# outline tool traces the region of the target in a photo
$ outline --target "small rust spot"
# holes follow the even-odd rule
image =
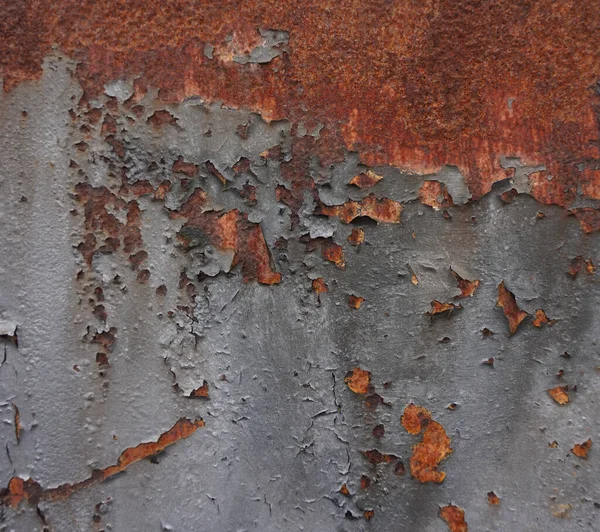
[[[166,125],[177,125],[177,119],[169,111],[165,110],[156,110],[146,121],[154,128],[158,129]]]
[[[17,444],[20,443],[20,436],[22,428],[22,426],[20,420],[20,413],[18,408],[13,402],[12,404],[14,412],[14,419],[15,435],[17,443]]]
[[[373,450],[361,451],[361,454],[372,464],[377,465],[383,463],[389,463],[393,461],[398,459],[398,457],[392,454],[385,454],[376,449],[371,449]]]
[[[591,259],[585,260],[583,256],[580,255],[571,260],[568,273],[573,277],[576,277],[581,270],[585,267],[585,271],[589,274],[594,274],[596,271],[596,267]]]
[[[372,519],[374,516],[374,511],[372,510],[365,510],[363,514],[364,514],[365,519],[368,520]]]
[[[574,455],[578,457],[583,459],[587,459],[588,454],[592,447],[592,439],[588,439],[581,444],[575,444],[573,448],[571,449]]]
[[[384,178],[371,170],[368,170],[365,172],[357,175],[353,177],[349,183],[349,185],[354,185],[361,189],[368,188],[373,186]]]
[[[344,483],[339,490],[339,492],[343,495],[347,497],[351,497],[351,495],[348,488],[346,483]]]
[[[447,315],[451,315],[454,310],[458,310],[462,309],[462,305],[456,305],[452,303],[442,303],[436,300],[431,302],[431,310],[426,313],[430,316],[435,316],[435,315],[447,313]]]
[[[371,374],[370,372],[357,367],[347,374],[344,380],[348,387],[351,391],[357,394],[367,394],[370,388]]]
[[[314,279],[312,282],[312,290],[316,293],[318,294],[325,293],[329,292],[329,289],[326,283],[322,277],[321,277]]]
[[[380,439],[384,437],[385,433],[385,428],[383,424],[378,424],[372,429],[372,433],[375,438]]]
[[[516,189],[512,188],[510,190],[500,194],[500,198],[505,204],[509,204],[513,202],[513,200],[517,197],[518,193]]]
[[[331,262],[341,269],[344,269],[346,264],[345,262],[345,258],[342,246],[339,245],[330,240],[327,240],[322,243],[321,248],[321,254],[327,261]]]
[[[348,241],[351,245],[356,246],[358,246],[364,242],[365,238],[365,233],[363,229],[361,228],[353,228],[352,232],[351,233],[348,237]]]
[[[504,280],[498,286],[498,296],[497,305],[503,308],[504,313],[507,318],[509,323],[510,335],[514,334],[522,321],[528,316],[528,313],[520,310],[516,302],[514,294],[505,287]]]
[[[569,398],[568,387],[566,384],[561,386],[557,386],[548,390],[547,391],[554,401],[560,405],[564,405],[569,403]]]
[[[480,280],[473,280],[473,281],[462,278],[458,273],[451,269],[451,273],[455,278],[457,282],[457,285],[461,292],[462,293],[454,298],[457,299],[469,297],[472,297],[480,284]]]
[[[209,386],[208,381],[204,380],[202,385],[191,392],[189,396],[191,398],[209,398]]]
[[[543,309],[537,309],[532,323],[536,327],[541,327],[545,324],[552,326],[557,320],[550,320]]]
[[[184,161],[183,157],[180,156],[174,163],[172,168],[173,172],[181,173],[189,177],[193,177],[197,174],[198,170],[197,164],[189,163]]]
[[[365,299],[361,297],[351,294],[350,294],[348,299],[348,303],[349,307],[358,310],[361,306]]]
[[[454,205],[453,200],[447,189],[446,185],[438,181],[432,180],[425,180],[423,183],[418,192],[418,198],[421,203],[429,206],[436,210],[446,209]]]
[[[500,498],[492,491],[491,491],[487,493],[487,495],[488,501],[490,505],[492,505],[496,506],[500,504]]]
[[[412,476],[423,483],[428,482],[441,483],[446,476],[445,472],[438,471],[438,464],[451,454],[450,440],[441,424],[433,420],[429,411],[424,408],[411,403],[405,409],[400,422],[410,434],[417,435],[423,431],[422,441],[413,447],[413,453],[409,461]]]
[[[465,513],[463,509],[457,506],[451,504],[439,509],[439,515],[446,523],[450,532],[468,532],[468,526],[465,520]]]
[[[367,489],[369,488],[371,484],[371,480],[368,476],[364,475],[361,475],[360,481],[361,489]]]

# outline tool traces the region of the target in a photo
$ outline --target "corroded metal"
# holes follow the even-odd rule
[[[11,2],[1,23],[0,66],[4,90],[0,98],[0,249],[0,407],[4,413],[1,466],[2,525],[8,530],[468,530],[573,530],[597,528],[600,504],[597,404],[600,390],[598,291],[600,164],[597,122],[600,12],[592,2],[406,2],[237,3]]]

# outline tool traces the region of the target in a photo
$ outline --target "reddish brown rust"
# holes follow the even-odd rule
[[[339,491],[341,494],[347,497],[351,497],[351,495],[348,488],[346,483],[344,483],[341,487]]]
[[[371,373],[367,371],[357,367],[347,374],[344,380],[350,390],[358,394],[367,394],[370,388]]]
[[[22,428],[22,426],[20,420],[20,413],[18,408],[13,402],[12,404],[14,412],[14,420],[15,436],[17,443],[20,443],[20,436]]]
[[[348,304],[350,308],[357,310],[360,308],[365,299],[359,296],[353,295],[355,294],[350,294],[348,300]]]
[[[551,321],[548,317],[543,309],[537,309],[532,324],[536,327],[542,327],[542,325],[546,324],[550,326],[554,324],[557,321],[553,319]]]
[[[592,440],[588,438],[588,439],[581,444],[575,444],[572,450],[573,454],[580,458],[587,459],[588,454],[592,447]]]
[[[204,380],[202,385],[191,392],[189,396],[191,398],[209,398],[209,386],[208,381]]]
[[[354,228],[351,233],[348,237],[348,241],[351,245],[356,246],[358,246],[364,242],[365,238],[365,233],[363,229],[361,228]]]
[[[454,205],[452,198],[444,184],[438,181],[426,180],[419,190],[418,195],[419,200],[422,204],[427,205],[436,210],[446,209]]]
[[[452,303],[442,303],[434,299],[431,303],[431,310],[426,313],[431,316],[441,314],[445,314],[450,315],[453,310],[462,309],[462,305],[456,305]]]
[[[480,280],[472,280],[463,279],[458,273],[451,269],[451,272],[457,281],[457,285],[461,292],[462,293],[454,298],[457,299],[469,297],[472,297],[480,284]]]
[[[9,482],[7,488],[3,488],[0,492],[0,499],[3,504],[16,508],[23,501],[28,501],[35,506],[41,500],[53,501],[66,499],[73,493],[103,481],[125,470],[134,463],[157,454],[178,441],[188,437],[205,424],[202,419],[191,421],[185,418],[181,418],[167,431],[160,436],[156,442],[141,443],[135,447],[124,450],[119,457],[117,464],[100,470],[94,470],[89,478],[76,483],[70,484],[63,484],[55,488],[44,488],[38,483],[32,479],[24,480],[19,477],[12,477]]]
[[[438,464],[453,452],[450,446],[450,440],[441,424],[433,420],[429,411],[424,408],[411,403],[405,409],[401,419],[402,424],[409,433],[415,435],[423,432],[422,441],[413,447],[413,453],[410,459],[411,476],[423,483],[428,482],[441,483],[446,476],[445,472],[438,471]]]
[[[457,506],[451,504],[444,507],[440,508],[439,513],[440,516],[446,523],[450,532],[468,532],[468,526],[465,520],[465,514],[464,510]]]
[[[346,264],[343,250],[342,246],[335,243],[329,239],[323,241],[321,245],[321,253],[324,258],[329,261],[335,264],[339,269],[344,269]]]
[[[505,287],[504,280],[498,286],[498,295],[497,306],[502,307],[505,315],[509,323],[510,335],[514,334],[522,321],[528,316],[528,313],[520,310],[516,302],[514,294]]]
[[[342,222],[347,224],[360,217],[367,217],[375,221],[385,223],[399,223],[403,208],[401,204],[395,201],[386,198],[378,199],[372,194],[360,201],[349,201],[341,205],[334,206],[320,205],[314,213],[332,217],[338,217]]]
[[[362,173],[355,176],[350,180],[349,185],[353,185],[361,189],[368,188],[372,187],[380,181],[383,177],[377,174],[371,170],[367,170],[365,173]]]
[[[330,292],[325,280],[321,277],[318,278],[313,280],[312,283],[312,288],[314,292],[318,294]]]
[[[487,493],[487,498],[490,505],[492,505],[496,506],[500,504],[500,498],[492,491],[491,491]]]
[[[383,463],[389,463],[399,458],[392,454],[385,454],[376,449],[371,449],[373,450],[361,451],[361,453],[370,463],[375,465]]]
[[[581,270],[585,267],[585,271],[589,274],[594,274],[597,269],[593,262],[591,258],[586,261],[583,256],[579,255],[573,259],[570,264],[568,273],[575,278]]]
[[[151,86],[159,88],[161,99],[175,103],[195,94],[234,107],[245,106],[262,114],[268,120],[287,118],[313,128],[317,122],[324,125],[318,145],[323,157],[336,157],[336,145],[358,150],[365,165],[391,164],[422,172],[433,172],[445,163],[456,165],[464,174],[475,198],[489,191],[492,183],[506,176],[500,165],[500,155],[517,156],[529,164],[545,164],[553,179],[539,178],[532,194],[542,202],[565,205],[575,197],[579,182],[585,195],[597,196],[599,174],[586,163],[598,158],[595,86],[600,68],[600,53],[596,39],[600,23],[600,14],[593,2],[562,1],[460,3],[448,0],[433,3],[361,1],[353,0],[341,11],[333,0],[311,2],[299,11],[295,5],[266,0],[209,5],[200,10],[173,0],[166,0],[159,5],[119,0],[86,0],[77,3],[43,4],[33,8],[30,1],[8,3],[0,25],[0,70],[7,91],[20,81],[39,77],[42,61],[54,45],[80,62],[76,73],[89,98],[102,91],[107,80],[137,75],[135,101]],[[262,41],[257,28],[276,28],[290,32],[289,52],[265,65],[241,65],[232,61],[233,56],[246,53]],[[214,45],[213,61],[203,55],[204,43]]]

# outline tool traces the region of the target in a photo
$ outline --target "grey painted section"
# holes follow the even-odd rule
[[[175,185],[164,204],[142,196],[144,249],[149,253],[150,282],[140,285],[124,254],[96,255],[91,273],[75,248],[82,238],[82,207],[72,199],[73,185],[84,180],[116,190],[120,182],[109,176],[108,164],[115,156],[95,129],[83,154],[73,147],[84,138],[69,116],[82,92],[70,78],[65,59],[49,58],[42,79],[1,96],[0,215],[0,323],[17,323],[19,346],[0,339],[7,356],[0,369],[1,484],[15,476],[32,477],[46,487],[82,480],[95,468],[115,464],[123,449],[156,439],[181,417],[203,417],[207,425],[154,460],[134,464],[123,474],[57,502],[40,504],[50,530],[185,531],[299,530],[316,531],[446,531],[438,507],[452,502],[464,509],[470,530],[518,531],[599,529],[600,453],[594,447],[585,461],[571,455],[570,448],[590,437],[599,446],[600,344],[598,277],[581,272],[575,280],[566,274],[571,259],[579,254],[600,262],[599,235],[584,235],[575,219],[559,208],[540,205],[524,194],[505,206],[497,195],[511,185],[506,182],[479,201],[450,209],[452,220],[415,201],[424,178],[443,180],[462,203],[470,196],[451,167],[434,176],[410,176],[392,168],[375,169],[385,178],[369,191],[345,185],[362,168],[354,153],[330,171],[330,186],[318,188],[321,199],[331,205],[375,193],[405,203],[401,225],[358,222],[366,232],[366,243],[355,249],[345,241],[353,226],[315,217],[307,197],[299,228],[290,231],[290,210],[275,200],[275,185],[284,184],[277,161],[266,162],[258,154],[279,142],[290,151],[290,125],[284,122],[266,124],[259,116],[194,99],[169,108],[179,123],[153,131],[143,119],[162,105],[150,94],[143,103],[147,114],[133,125],[119,115],[128,181],[176,179],[169,172],[178,155],[198,164],[210,159],[231,182],[228,190],[208,174],[193,179],[208,193],[211,208],[246,212],[262,229],[283,283],[271,286],[243,282],[239,267],[198,282],[192,313],[176,309],[184,296],[177,287],[182,269],[191,277],[205,267],[174,243],[182,221],[170,220],[166,209],[178,209],[187,194]],[[419,441],[399,425],[403,409],[410,401],[428,408],[450,435],[454,452],[439,468],[448,474],[442,485],[420,484],[409,475],[395,476],[389,463],[373,467],[359,452],[373,448],[402,457],[407,468],[412,446]],[[108,371],[100,375],[86,328],[101,328],[87,303],[91,286],[103,286],[110,326],[119,328]],[[496,307],[497,285],[503,280],[527,313],[542,307],[556,324],[537,329],[527,319],[512,338],[501,309]],[[448,318],[426,316],[431,300],[450,301],[458,292],[450,267],[481,280],[481,288]],[[357,366],[370,370],[375,390],[391,404],[370,408],[344,385],[345,373]],[[305,233],[329,237],[344,246],[347,266],[341,271],[296,240]],[[244,185],[230,170],[240,157],[250,158],[258,205],[249,208],[232,189]],[[7,530],[43,530],[34,510],[24,505],[18,510],[4,509],[2,526]],[[562,383],[578,386],[569,405],[559,407],[545,390]],[[183,395],[207,379],[211,388],[209,400],[191,400]],[[316,298],[310,279],[324,277],[331,291]],[[15,440],[12,403],[18,406],[23,427],[20,443]],[[107,93],[127,96],[129,86],[121,80],[107,87]],[[347,307],[349,293],[366,298],[359,311]],[[501,497],[500,507],[489,506],[485,493],[492,490]],[[385,437],[378,443],[370,431],[383,422]],[[237,125],[251,123],[246,141],[236,134]],[[286,252],[273,249],[280,236],[290,241]],[[373,480],[369,490],[359,489],[362,473]],[[337,491],[345,481],[354,497],[347,499]],[[68,168],[71,159],[79,163],[84,176]],[[166,298],[154,293],[161,283],[167,286]],[[571,504],[566,519],[552,515]],[[497,334],[486,339],[480,332],[485,326]],[[361,516],[367,508],[376,512],[369,522]],[[163,158],[154,174],[146,169]],[[420,283],[414,287],[408,265]],[[494,356],[494,368],[481,362]]]

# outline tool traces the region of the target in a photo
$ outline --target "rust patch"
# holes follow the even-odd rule
[[[171,211],[170,216],[174,219],[186,219],[183,228],[192,228],[199,229],[208,236],[212,244],[224,250],[234,250],[234,257],[232,267],[240,263],[245,282],[255,280],[263,284],[278,284],[281,280],[281,274],[274,271],[270,252],[264,238],[261,226],[248,221],[247,216],[236,209],[223,213],[202,210],[206,200],[206,193],[200,189],[196,189],[179,211]],[[181,231],[178,235],[183,238]]]
[[[184,158],[180,156],[174,163],[172,168],[173,172],[181,173],[189,177],[193,177],[198,173],[198,168],[196,164],[186,162],[182,159]]]
[[[366,520],[369,520],[373,518],[374,516],[374,511],[372,510],[365,510],[363,513],[364,516]]]
[[[422,173],[435,171],[444,163],[457,165],[476,199],[490,190],[492,183],[507,176],[498,159],[503,153],[518,157],[530,164],[544,164],[554,179],[549,182],[544,176],[534,182],[534,196],[545,203],[567,204],[575,198],[578,186],[590,197],[597,195],[598,173],[577,165],[598,159],[597,132],[595,109],[599,97],[593,88],[600,70],[600,54],[596,41],[600,15],[593,2],[541,0],[532,4],[508,2],[462,4],[447,0],[428,4],[403,0],[392,8],[383,3],[340,11],[334,0],[325,0],[306,13],[270,0],[230,6],[218,3],[201,10],[168,1],[141,25],[140,10],[123,1],[85,0],[76,4],[63,4],[58,17],[53,5],[40,6],[32,18],[29,3],[9,3],[1,23],[0,70],[7,91],[20,81],[34,79],[40,75],[42,60],[54,45],[80,62],[75,73],[89,98],[99,94],[108,80],[143,74],[136,80],[138,99],[148,85],[158,88],[165,102],[179,102],[193,94],[237,108],[245,106],[271,120],[287,118],[296,123],[306,117],[325,126],[321,132],[322,156],[335,157],[341,146],[358,151],[366,165],[391,164]],[[295,37],[289,41],[289,50],[266,65],[240,65],[230,60],[238,53],[246,53],[258,40],[256,26],[284,29]],[[215,60],[208,60],[203,53],[204,43],[215,43]],[[374,19],[378,21],[377,32],[367,31]],[[572,56],[575,42],[577,61],[563,60]],[[353,72],[370,73],[358,79]]]
[[[492,505],[496,506],[500,504],[500,498],[492,491],[491,491],[487,493],[487,498],[490,505]]]
[[[193,421],[182,417],[167,431],[160,436],[156,442],[141,443],[135,447],[129,448],[122,452],[116,464],[100,470],[94,470],[89,478],[73,484],[63,484],[55,488],[44,488],[38,483],[32,479],[24,480],[18,477],[12,477],[9,482],[7,488],[3,488],[0,492],[0,498],[3,504],[16,508],[22,501],[27,501],[36,506],[40,500],[53,501],[66,499],[75,492],[108,479],[125,470],[132,464],[155,455],[182,439],[189,437],[199,428],[204,426],[205,422],[201,419]]]
[[[512,188],[511,189],[503,193],[499,196],[502,201],[506,204],[508,204],[512,203],[514,199],[518,196],[518,193],[516,189]]]
[[[543,309],[537,309],[532,324],[536,327],[541,327],[545,324],[551,326],[557,321],[553,319],[551,321],[548,317]]]
[[[368,394],[370,387],[371,373],[367,371],[357,367],[347,374],[344,380],[348,387],[351,391],[357,394]]]
[[[358,310],[361,306],[365,299],[361,297],[351,294],[348,299],[348,303],[349,307]]]
[[[372,464],[377,465],[383,463],[389,463],[393,461],[398,459],[398,457],[392,454],[385,454],[376,449],[371,449],[373,450],[361,451],[361,454]]]
[[[363,229],[361,228],[354,228],[351,233],[348,237],[348,241],[351,245],[356,246],[358,246],[364,242],[365,238],[365,233]]]
[[[328,261],[333,263],[337,268],[344,269],[346,264],[345,262],[345,258],[342,246],[335,243],[329,239],[322,242],[321,247],[321,256]]]
[[[453,200],[447,189],[446,185],[438,181],[430,180],[426,180],[420,188],[418,192],[418,198],[421,203],[429,206],[436,210],[446,209],[454,205]]]
[[[424,408],[411,403],[406,407],[401,419],[401,423],[410,434],[416,435],[424,431],[421,442],[414,446],[410,462],[411,475],[422,483],[431,482],[441,483],[446,476],[445,472],[438,471],[438,465],[453,452],[450,446],[451,441],[441,424],[433,420],[429,411]]]
[[[371,479],[366,475],[361,475],[360,480],[361,489],[367,489],[370,487],[371,483]]]
[[[580,255],[571,260],[568,273],[573,277],[576,277],[580,271],[584,268],[588,274],[594,274],[597,269],[593,262],[591,258],[586,261],[583,256]]]
[[[480,280],[473,280],[473,281],[462,278],[460,275],[451,268],[451,272],[457,281],[457,285],[461,292],[462,293],[454,298],[457,299],[469,297],[472,297],[480,284]]]
[[[522,321],[528,316],[528,313],[520,310],[516,302],[514,294],[505,287],[504,280],[498,286],[498,296],[497,305],[503,308],[504,313],[507,318],[509,323],[510,335],[514,334]]]
[[[330,292],[325,280],[321,277],[318,278],[313,280],[312,283],[312,288],[314,292],[318,294]]]
[[[426,314],[433,316],[440,314],[445,314],[450,315],[453,311],[458,309],[462,309],[462,305],[456,305],[452,303],[442,303],[434,299],[431,303],[431,310]]]
[[[373,186],[384,178],[371,170],[367,170],[366,172],[359,174],[355,176],[350,180],[349,185],[354,185],[361,189],[368,188]]]
[[[372,429],[372,433],[375,438],[380,439],[384,437],[385,433],[385,428],[383,424],[378,424]]]
[[[587,234],[600,230],[600,210],[592,208],[587,207],[585,208],[580,208],[574,209],[570,211],[575,217],[579,223],[583,231]]]
[[[575,444],[572,450],[573,454],[580,458],[587,459],[588,454],[592,447],[592,439],[588,439],[581,444]]]
[[[439,509],[439,515],[446,523],[450,532],[468,532],[468,526],[465,520],[465,513],[463,509],[457,506],[451,504]]]
[[[351,497],[351,495],[347,486],[345,482],[341,487],[339,491],[341,494],[347,497]]]
[[[568,387],[566,384],[561,386],[557,386],[548,390],[549,395],[551,396],[554,401],[560,405],[564,405],[569,403],[569,398]]]
[[[403,207],[400,203],[386,198],[378,199],[372,194],[360,201],[349,201],[341,205],[333,206],[329,206],[322,204],[315,209],[315,214],[333,217],[338,217],[343,223],[348,224],[357,218],[362,217],[366,217],[378,222],[385,223],[400,223],[401,214]]]
[[[191,398],[209,398],[209,388],[208,381],[204,380],[202,385],[191,392],[189,396]]]

